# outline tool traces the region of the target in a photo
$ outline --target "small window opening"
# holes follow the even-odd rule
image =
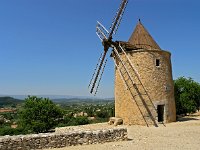
[[[160,66],[160,59],[156,59],[156,66]]]

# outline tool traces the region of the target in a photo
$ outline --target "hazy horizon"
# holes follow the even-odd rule
[[[0,97],[5,97],[7,96],[12,97],[18,99],[24,99],[28,97],[29,96],[35,96],[40,97],[54,99],[70,99],[74,98],[87,99],[112,99],[115,97],[103,97],[89,96],[85,96],[69,95],[50,95],[46,94],[40,95],[31,94],[31,95],[30,94],[24,95],[14,95],[10,94],[12,95],[6,94],[0,94]]]

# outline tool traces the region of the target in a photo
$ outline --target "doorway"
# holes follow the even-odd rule
[[[164,120],[164,105],[157,105],[158,121],[159,122],[163,122]]]

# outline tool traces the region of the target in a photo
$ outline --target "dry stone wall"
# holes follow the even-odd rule
[[[108,129],[89,131],[77,131],[62,133],[48,133],[38,134],[26,135],[10,136],[6,136],[0,137],[0,150],[21,150],[40,149],[59,148],[63,147],[80,145],[84,145],[102,143],[108,142],[119,141],[127,140],[127,129],[125,128],[111,128],[113,129]]]

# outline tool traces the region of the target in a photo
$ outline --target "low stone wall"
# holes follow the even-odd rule
[[[93,144],[109,142],[127,140],[127,129],[125,128],[111,128],[113,129],[108,129],[89,131],[77,131],[62,133],[50,133],[36,134],[28,135],[8,136],[4,136],[0,137],[0,150],[24,150],[37,149],[54,148],[58,148],[70,146],[83,145]]]

